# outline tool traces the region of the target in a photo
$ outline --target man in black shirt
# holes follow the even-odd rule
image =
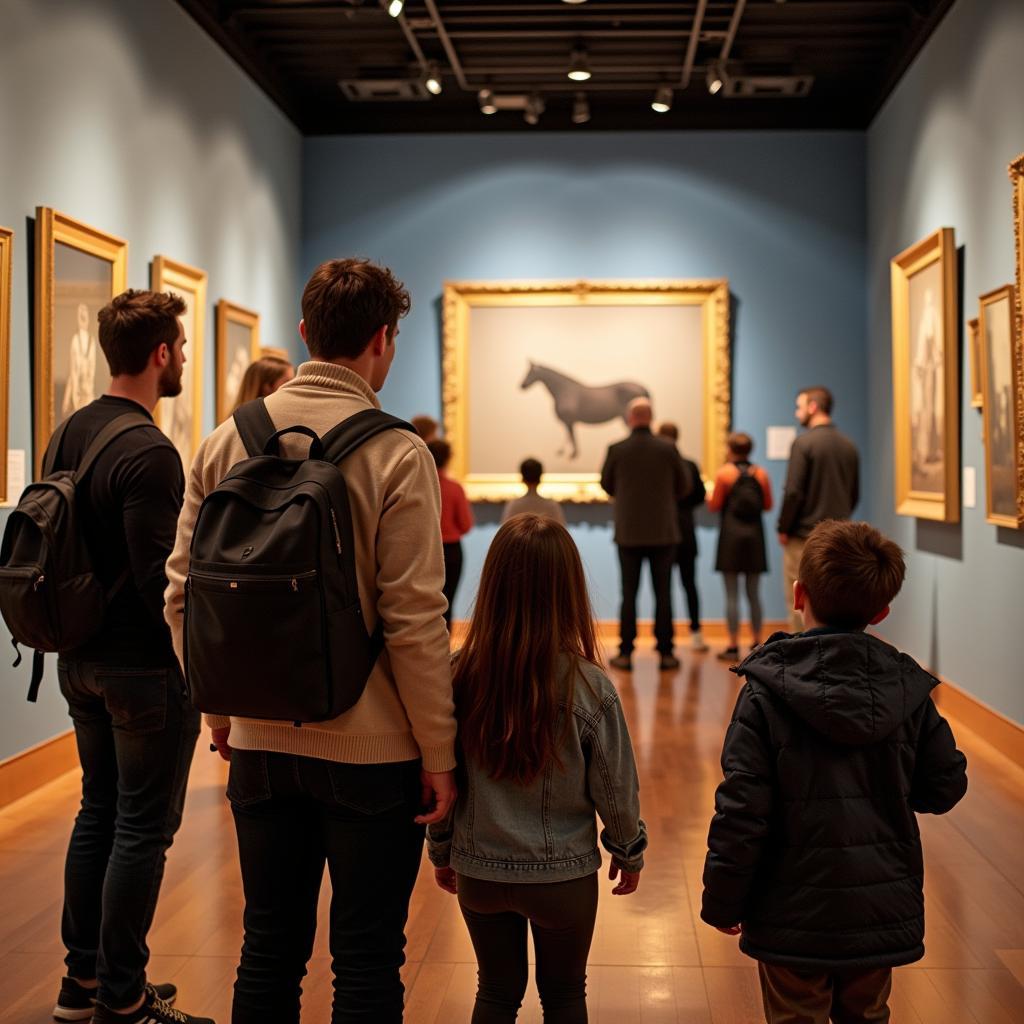
[[[83,777],[83,795],[67,853],[62,931],[68,969],[53,1014],[57,1020],[213,1024],[171,1009],[176,993],[174,985],[148,985],[146,936],[153,917],[166,854],[181,819],[188,773],[199,729],[199,715],[189,704],[163,612],[164,566],[173,545],[184,485],[180,457],[150,416],[159,398],[180,394],[184,362],[183,301],[175,295],[128,290],[99,312],[99,341],[112,376],[109,392],[74,414],[55,453],[54,470],[75,468],[102,427],[128,412],[149,420],[119,436],[104,450],[79,487],[80,526],[97,574],[108,589],[109,603],[101,630],[77,650],[62,652],[58,662],[59,681],[73,720]]]

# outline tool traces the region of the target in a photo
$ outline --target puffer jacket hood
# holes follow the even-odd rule
[[[814,730],[834,742],[849,746],[875,744],[885,739],[920,708],[938,681],[907,655],[866,632],[834,632],[801,634],[776,633],[732,671],[762,684]]]

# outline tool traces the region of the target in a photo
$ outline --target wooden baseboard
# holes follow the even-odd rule
[[[64,733],[0,762],[0,808],[7,805],[74,768],[78,765],[77,749],[73,730]]]
[[[703,620],[702,625],[702,635],[705,640],[712,643],[725,643],[728,638],[726,623],[722,620]],[[616,643],[619,637],[619,622],[615,620],[599,620],[597,623],[599,639],[606,643]],[[677,620],[674,625],[674,633],[677,643],[685,643],[691,634],[688,620]],[[451,632],[453,643],[457,645],[464,638],[468,623],[465,619],[453,621]],[[764,622],[762,640],[775,632],[788,629],[787,622],[778,620],[771,620]],[[638,620],[638,640],[653,640],[653,620]],[[748,623],[741,626],[740,639],[742,644],[749,644],[751,639]]]
[[[940,685],[932,692],[935,703],[940,710],[977,735],[1016,764],[1024,768],[1024,726],[1003,715],[980,700],[947,680],[940,678]]]

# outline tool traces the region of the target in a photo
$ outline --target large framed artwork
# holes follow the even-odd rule
[[[1010,166],[1009,172],[1013,190],[1013,206],[1015,245],[1015,264],[1016,286],[1014,295],[1015,315],[1015,376],[1014,387],[1016,410],[1015,436],[1017,473],[1016,489],[1018,498],[1018,520],[1024,522],[1024,154],[1020,154]]]
[[[248,366],[259,358],[259,314],[223,299],[218,301],[216,312],[216,419],[219,424],[231,413],[242,379]]]
[[[1024,513],[1018,488],[1018,448],[1015,435],[1015,425],[1018,421],[1016,387],[1016,362],[1020,356],[1015,346],[1016,328],[1013,285],[1007,285],[980,297],[980,365],[983,394],[983,424],[986,471],[986,520],[997,525],[1019,528],[1024,520]]]
[[[699,462],[705,475],[713,474],[724,457],[730,418],[730,342],[728,281],[718,280],[606,281],[448,282],[444,290],[443,398],[445,431],[453,447],[451,472],[462,480],[470,500],[501,501],[521,493],[518,466],[525,457],[537,457],[546,468],[542,493],[561,501],[607,501],[598,479],[608,445],[626,436],[624,413],[632,398],[649,396],[658,421],[672,420],[679,426],[681,450]]]
[[[158,254],[152,261],[151,274],[151,288],[155,291],[169,291],[181,297],[186,305],[186,311],[181,318],[186,340],[185,352],[186,360],[181,393],[173,398],[162,398],[155,409],[155,418],[177,449],[187,472],[202,438],[203,387],[204,373],[204,341],[207,277],[205,272]]]
[[[126,288],[128,243],[47,207],[36,208],[35,329],[34,397],[35,401],[35,470],[38,477],[47,442],[57,424],[104,392],[110,381],[107,363],[99,347],[97,316],[100,309]]]
[[[959,439],[957,269],[953,228],[941,228],[891,260],[895,475],[896,513],[944,522],[959,521]]]
[[[12,262],[13,232],[9,229],[0,227],[0,503],[7,502],[7,458],[9,415],[9,378]]]

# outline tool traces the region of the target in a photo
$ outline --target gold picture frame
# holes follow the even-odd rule
[[[983,427],[986,479],[986,521],[995,525],[1018,528],[1024,523],[1019,486],[1019,455],[1015,435],[1015,425],[1018,421],[1017,399],[1015,382],[1019,369],[1019,353],[1016,343],[1016,325],[1015,290],[1012,285],[1005,285],[980,297],[980,367],[983,392]]]
[[[897,514],[950,523],[960,521],[959,376],[956,248],[953,228],[942,228],[902,252],[891,261],[894,446],[895,462],[895,505]]]
[[[37,207],[35,229],[35,265],[34,462],[36,477],[40,475],[43,453],[56,424],[103,392],[110,377],[106,361],[99,348],[96,315],[101,308],[126,289],[128,242],[47,207]]]
[[[664,388],[672,386],[670,380],[683,380],[696,399],[679,405],[693,421],[681,423],[683,449],[700,459],[703,474],[712,476],[724,459],[731,414],[730,320],[729,284],[725,279],[639,281],[521,281],[445,282],[443,304],[443,417],[446,434],[453,446],[450,474],[461,480],[471,501],[505,501],[522,493],[517,467],[521,458],[532,454],[554,468],[544,474],[541,493],[556,500],[589,503],[609,500],[599,483],[600,464],[607,442],[626,435],[620,409],[606,420],[577,420],[590,428],[586,466],[567,468],[580,455],[574,425],[558,414],[559,402],[550,384],[534,374],[546,368],[500,346],[501,360],[516,359],[515,368],[504,366],[500,394],[509,396],[505,408],[480,392],[480,380],[490,380],[491,366],[474,357],[473,322],[498,324],[486,330],[510,331],[518,339],[533,336],[532,327],[522,332],[508,325],[532,323],[555,340],[547,348],[538,340],[538,349],[571,374],[560,377],[587,392],[644,387],[625,381],[609,385],[597,363],[599,343],[588,344],[601,333],[578,335],[617,318],[649,322],[654,331],[632,330],[617,335],[618,342],[601,351],[621,352],[622,377],[651,372],[643,346],[657,333],[658,359],[679,360],[679,351],[690,351],[700,363],[699,376],[679,373],[680,363],[654,379]],[[525,451],[541,409],[546,439],[563,446],[551,461],[536,445]],[[472,424],[474,405],[488,410],[485,420],[493,424],[494,442],[481,442],[479,423]],[[528,412],[507,411],[526,408],[512,396],[525,392],[538,380]],[[673,407],[653,393],[657,418]],[[687,339],[677,339],[674,333],[685,322]],[[488,360],[491,364],[498,349],[491,344]]]
[[[1024,522],[1024,154],[1020,154],[1010,165],[1008,169],[1013,191],[1013,207],[1015,246],[1015,361],[1016,441],[1018,519]]]
[[[0,504],[8,503],[7,457],[9,434],[9,410],[10,396],[9,385],[12,272],[14,233],[11,229],[0,227]]]
[[[219,424],[230,415],[244,371],[250,364],[258,359],[260,354],[260,317],[258,313],[221,298],[216,306],[216,419]]]
[[[982,409],[983,401],[980,364],[980,324],[979,317],[967,320],[968,332],[968,350],[971,397],[971,407]]]
[[[162,255],[155,255],[151,265],[151,290],[161,292],[170,291],[180,296],[187,304],[186,312],[182,318],[186,337],[185,355],[186,359],[181,392],[177,397],[160,399],[154,413],[154,418],[174,444],[181,457],[186,474],[202,439],[203,399],[207,278],[206,272]]]

